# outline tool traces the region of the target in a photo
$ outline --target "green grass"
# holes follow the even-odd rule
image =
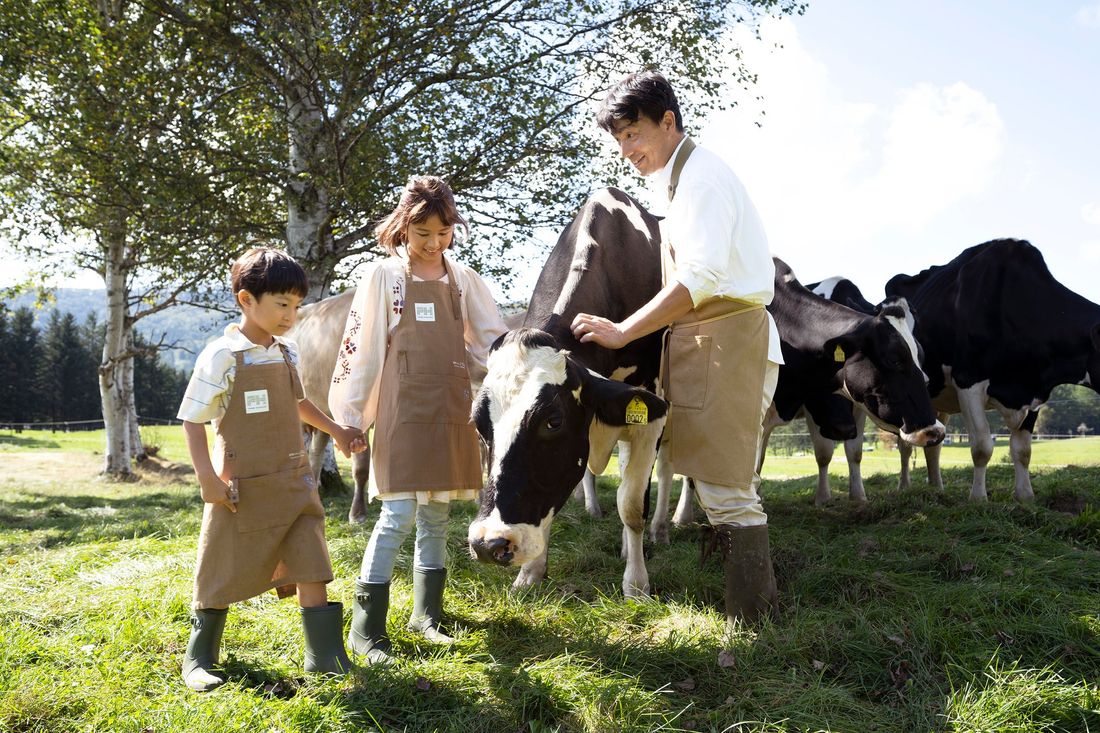
[[[386,670],[362,668],[346,679],[316,679],[301,673],[301,634],[296,607],[269,594],[231,608],[222,653],[231,682],[208,696],[188,692],[179,679],[201,502],[187,470],[144,470],[139,481],[123,484],[49,476],[0,480],[0,731],[27,731],[529,731],[1100,731],[1100,473],[1097,443],[1086,441],[1035,445],[1035,505],[1021,506],[1011,500],[1012,467],[995,458],[989,470],[990,503],[968,503],[969,469],[944,462],[947,490],[896,491],[894,473],[864,470],[870,502],[860,507],[840,497],[821,509],[812,505],[814,478],[770,479],[764,487],[783,616],[755,630],[725,631],[721,613],[722,575],[716,562],[699,568],[695,528],[674,528],[670,546],[647,546],[653,602],[625,601],[622,595],[618,519],[592,520],[571,500],[553,526],[549,581],[519,594],[508,591],[514,572],[469,561],[463,545],[473,505],[455,505],[449,542],[448,620],[463,630],[456,647],[440,650],[420,645],[403,628],[410,609],[411,540],[399,557],[389,627],[404,663]],[[348,604],[366,538],[363,528],[346,525],[347,497],[329,499],[328,537],[337,577],[330,596]],[[0,434],[3,452],[54,451],[94,464],[103,433],[43,436]],[[159,429],[160,457],[181,462],[185,455],[180,428]],[[772,455],[767,466],[774,476],[817,472],[793,462]],[[603,510],[614,513],[614,479],[599,480]]]

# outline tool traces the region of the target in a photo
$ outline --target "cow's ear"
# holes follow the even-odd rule
[[[486,392],[482,391],[477,396],[474,402],[472,411],[471,418],[479,433],[487,444],[491,445],[493,441],[493,428],[489,408],[490,397]]]
[[[828,340],[824,343],[823,353],[827,361],[839,364],[843,364],[849,357],[857,351],[857,343],[852,334],[845,334]]]
[[[594,411],[596,419],[609,426],[623,426],[629,424],[646,424],[665,416],[668,404],[661,398],[646,390],[617,381],[608,379],[594,373],[585,371],[582,376],[580,398],[581,403]]]

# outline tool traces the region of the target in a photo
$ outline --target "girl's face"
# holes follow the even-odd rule
[[[410,259],[432,264],[440,263],[444,252],[451,244],[453,237],[453,225],[444,224],[437,215],[433,214],[423,221],[411,223],[407,226],[406,235]]]

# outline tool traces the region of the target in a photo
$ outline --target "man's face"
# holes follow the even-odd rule
[[[616,121],[611,133],[618,144],[622,156],[630,161],[642,176],[648,176],[662,169],[668,162],[683,136],[676,128],[674,112],[666,111],[658,123],[641,114],[634,123],[627,120]]]

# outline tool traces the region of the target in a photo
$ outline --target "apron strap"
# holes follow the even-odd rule
[[[447,275],[454,319],[461,320],[460,293],[453,270],[447,263],[447,259],[444,255],[443,259],[444,267]]]
[[[686,137],[681,145],[674,161],[668,186],[668,198],[670,202],[673,200],[678,184],[681,172],[687,160],[690,156],[696,146],[691,137]]]
[[[304,397],[304,390],[296,369],[290,360],[288,349],[284,343],[278,342],[285,363],[290,374],[292,387],[296,400],[301,401]]]

